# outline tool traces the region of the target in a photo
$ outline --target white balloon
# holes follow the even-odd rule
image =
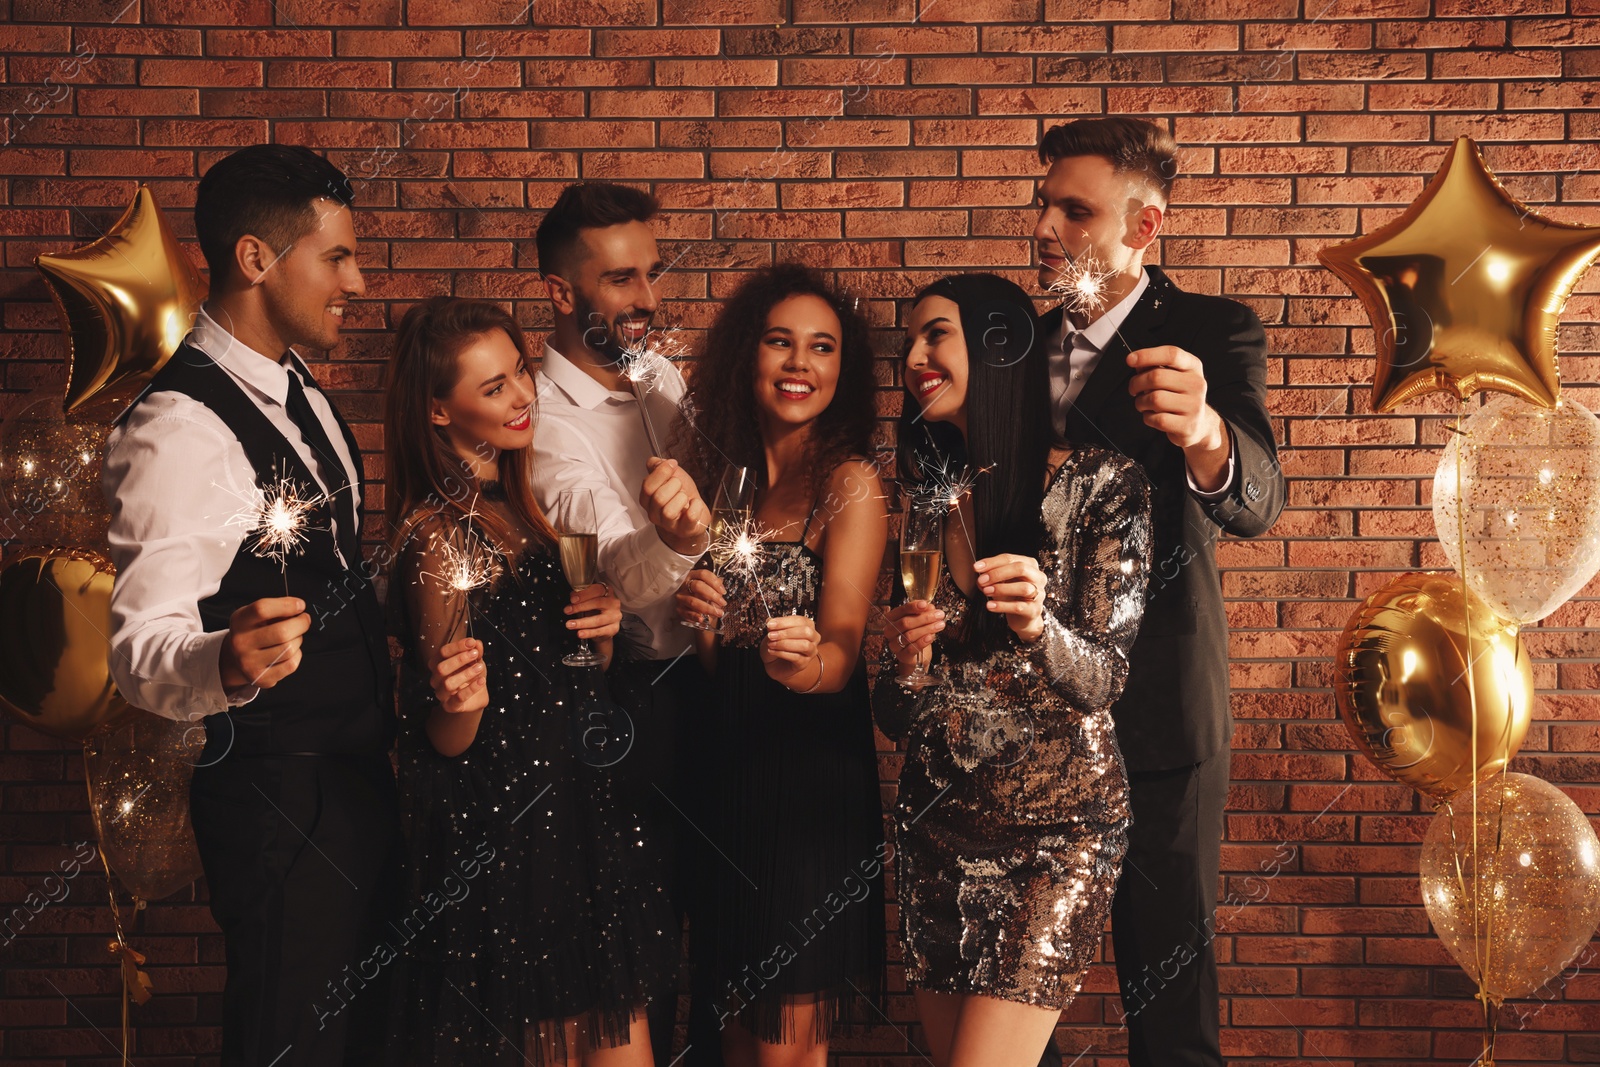
[[[1433,513],[1439,540],[1452,565],[1465,576],[1471,589],[1497,613],[1521,624],[1545,618],[1579,591],[1600,569],[1600,419],[1568,397],[1551,410],[1504,394],[1497,394],[1467,419],[1445,449],[1434,480]]]

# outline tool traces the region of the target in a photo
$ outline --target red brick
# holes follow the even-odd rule
[[[215,86],[233,88],[244,86],[259,86],[263,84],[262,63],[245,60],[219,59],[145,59],[141,63],[140,80],[142,85],[194,87]]]
[[[663,0],[663,23],[668,24],[686,24],[700,26],[724,24],[777,23],[783,19],[783,6],[780,0]]]
[[[1117,52],[1166,51],[1184,52],[1201,51],[1236,51],[1240,45],[1240,29],[1234,25],[1195,23],[1165,23],[1167,24],[1133,25],[1120,24],[1113,27],[1112,50]]]
[[[205,31],[205,49],[207,54],[251,58],[265,58],[290,56],[329,57],[333,55],[334,34],[331,30],[272,29],[229,30],[214,29]]]
[[[720,50],[720,36],[717,30],[661,29],[636,30],[628,29],[603,29],[596,32],[594,53],[597,57],[614,56],[657,56],[661,57],[716,56]]]

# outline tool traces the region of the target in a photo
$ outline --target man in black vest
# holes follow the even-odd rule
[[[1039,221],[1034,232],[1041,287],[1076,291],[1041,323],[1049,339],[1056,429],[1074,444],[1110,447],[1140,462],[1151,480],[1155,547],[1149,596],[1124,692],[1112,711],[1129,776],[1133,824],[1112,915],[1113,941],[1133,1067],[1220,1065],[1218,986],[1213,941],[1230,753],[1228,630],[1215,554],[1219,531],[1250,538],[1268,530],[1284,505],[1284,484],[1265,401],[1267,353],[1264,330],[1253,311],[1231,300],[1183,291],[1143,257],[1161,230],[1176,169],[1176,146],[1168,133],[1143,120],[1113,117],[1077,121],[1049,129],[1040,144],[1040,159],[1050,167],[1038,189]]]
[[[363,490],[358,443],[290,346],[327,350],[337,345],[346,307],[366,290],[356,263],[349,183],[338,169],[306,148],[258,144],[217,161],[199,183],[195,226],[210,272],[210,295],[185,342],[121,418],[107,443],[103,487],[113,510],[109,539],[118,571],[112,599],[112,671],[121,692],[132,704],[171,718],[204,722],[206,742],[191,785],[191,812],[215,919],[223,931],[227,969],[222,1016],[222,1062],[229,1067],[366,1064],[380,1061],[386,1008],[385,973],[373,958],[399,886],[399,824],[395,784],[387,753],[394,735],[391,675],[382,614],[360,551],[359,508]],[[274,556],[250,513],[288,483],[311,502],[296,543]]]

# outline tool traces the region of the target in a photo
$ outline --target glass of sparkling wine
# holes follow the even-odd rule
[[[582,590],[596,581],[598,537],[595,512],[591,490],[565,490],[560,492],[552,520],[559,534],[560,561],[565,575],[574,591]],[[562,662],[570,667],[600,666],[604,661],[593,649],[589,640],[580,640],[580,651],[563,656]]]
[[[903,511],[899,556],[901,577],[907,601],[919,600],[932,601],[941,567],[945,520],[949,501],[908,492]],[[940,676],[930,672],[919,656],[912,673],[897,679],[900,685],[909,689],[919,689],[942,680]],[[927,651],[931,663],[932,653],[931,646]]]
[[[749,468],[731,465],[724,470],[713,503],[712,516],[709,529],[710,547],[708,552],[714,572],[721,576],[734,550],[734,541],[737,531],[747,526],[751,520],[755,489],[754,478]],[[723,617],[702,615],[697,621],[685,621],[685,626],[716,633],[723,633]]]

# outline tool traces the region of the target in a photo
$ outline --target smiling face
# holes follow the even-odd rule
[[[612,226],[581,230],[569,277],[552,276],[552,297],[558,311],[574,315],[584,346],[598,363],[615,363],[627,348],[642,343],[659,304],[654,286],[664,268],[650,227],[642,222],[629,222]]]
[[[459,376],[449,395],[433,400],[430,418],[433,424],[443,428],[459,455],[469,461],[492,462],[500,453],[529,447],[533,438],[532,408],[535,392],[530,372],[515,343],[502,331],[496,330],[472,338],[455,358]]]
[[[350,301],[367,291],[355,255],[357,241],[349,208],[333,200],[319,199],[312,202],[318,219],[312,228],[283,250],[261,249],[259,256],[265,257],[255,281],[265,295],[264,311],[269,323],[285,344],[296,344],[319,350],[330,350],[338,345],[345,311]]]
[[[907,352],[903,364],[905,385],[922,409],[923,417],[932,422],[951,422],[965,434],[966,424],[965,415],[969,361],[967,344],[961,325],[958,305],[947,297],[932,295],[925,297],[912,308],[907,321]]]
[[[1137,279],[1144,250],[1159,233],[1165,206],[1148,183],[1129,173],[1116,171],[1109,160],[1098,155],[1069,156],[1055,160],[1035,193],[1040,214],[1033,236],[1039,263],[1039,285],[1046,288],[1058,279],[1067,262],[1062,249],[1081,261],[1087,254],[1099,269]]]
[[[762,420],[795,426],[809,422],[826,410],[834,398],[839,377],[842,329],[837,315],[823,299],[811,294],[796,294],[773,305],[758,346],[753,379],[754,398]]]

